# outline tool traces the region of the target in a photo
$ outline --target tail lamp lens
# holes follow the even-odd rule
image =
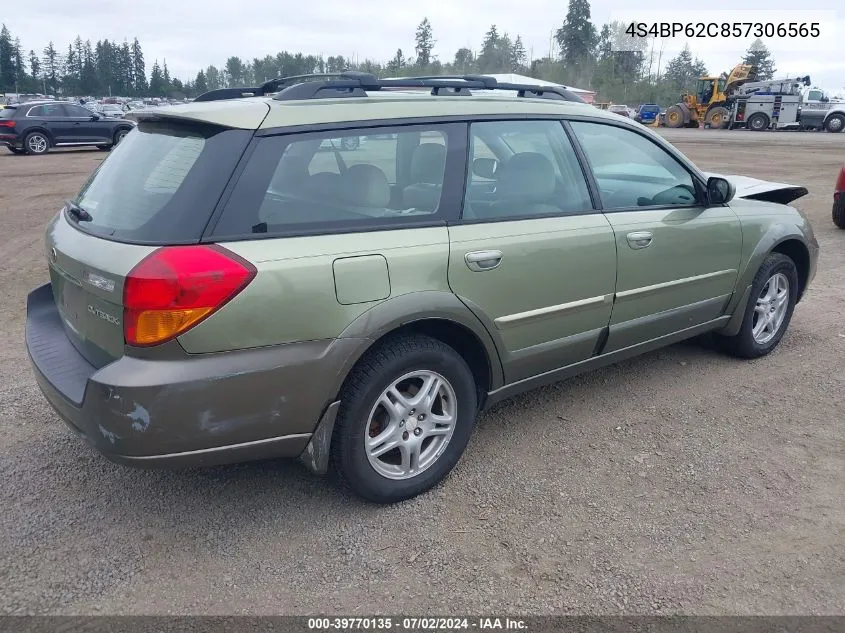
[[[195,246],[177,246],[160,248],[149,255],[131,270],[124,285],[124,336],[127,344],[135,346],[149,346],[161,344],[182,334],[218,310],[247,286],[258,272],[253,265],[235,254],[217,245]]]

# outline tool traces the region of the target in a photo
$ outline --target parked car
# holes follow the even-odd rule
[[[608,109],[609,112],[622,116],[630,118],[631,117],[630,110],[627,105],[611,105]]]
[[[634,120],[642,124],[649,125],[653,125],[657,119],[660,113],[660,107],[656,104],[641,104],[639,107],[634,117]]]
[[[44,101],[15,105],[7,105],[0,113],[0,145],[5,145],[13,154],[45,154],[52,147],[68,145],[93,145],[105,150],[119,143],[134,127],[133,122],[104,117],[79,105],[65,102]]]
[[[124,109],[121,105],[117,104],[103,104],[99,106],[98,111],[101,114],[106,117],[115,118],[123,118],[125,113]]]
[[[840,171],[835,185],[832,215],[834,224],[841,229],[845,229],[845,166],[843,166]]]
[[[479,412],[515,394],[700,334],[713,333],[722,350],[744,358],[762,358],[777,347],[815,275],[819,246],[807,218],[788,204],[808,192],[804,187],[705,173],[651,129],[589,106],[564,89],[497,86],[478,80],[425,80],[424,86],[460,88],[453,98],[379,90],[412,82],[351,74],[341,82],[316,78],[267,96],[228,100],[224,97],[133,115],[139,123],[45,229],[50,282],[27,296],[26,342],[39,386],[60,417],[111,460],[148,467],[204,465],[295,456],[317,473],[333,467],[357,494],[383,504],[413,497],[441,482],[461,458]],[[362,143],[353,156],[319,150],[326,138],[389,136],[389,140]],[[488,88],[481,96],[462,98],[467,86]]]

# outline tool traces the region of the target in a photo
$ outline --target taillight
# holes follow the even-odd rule
[[[222,307],[249,284],[257,272],[253,265],[235,254],[217,245],[163,247],[154,251],[134,267],[127,276],[124,288],[124,334],[126,343],[135,346],[152,346],[168,341],[190,329]]]
[[[840,192],[845,192],[845,166],[840,171],[835,187],[835,191]]]
[[[12,128],[15,126],[15,122],[13,120],[3,119],[4,120],[0,120],[0,128]]]

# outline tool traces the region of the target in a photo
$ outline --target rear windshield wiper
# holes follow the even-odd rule
[[[89,222],[93,220],[93,217],[85,210],[77,204],[70,200],[66,201],[66,208],[69,214],[78,222]]]

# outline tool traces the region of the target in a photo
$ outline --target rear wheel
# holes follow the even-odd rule
[[[759,112],[750,115],[747,121],[747,128],[753,131],[762,131],[768,129],[770,123],[770,119],[766,114]]]
[[[824,122],[824,127],[827,132],[836,133],[841,132],[845,126],[845,115],[839,114],[833,114]]]
[[[27,154],[36,155],[45,154],[49,149],[50,143],[48,138],[43,132],[34,132],[27,135],[24,141],[24,149]]]
[[[357,495],[374,502],[389,503],[405,500],[425,492],[443,480],[458,462],[469,440],[477,412],[476,388],[472,373],[463,358],[453,349],[440,341],[424,335],[410,335],[390,338],[365,355],[347,380],[340,397],[341,402],[332,442],[332,460],[341,478]]]
[[[780,253],[772,253],[764,261],[754,279],[748,303],[739,334],[729,337],[720,337],[720,342],[723,349],[733,355],[749,359],[763,356],[769,353],[778,345],[789,325],[797,299],[799,281],[796,267],[792,259]]]
[[[682,107],[678,105],[673,105],[666,110],[665,121],[667,127],[674,128],[681,128],[684,124],[684,112]]]

